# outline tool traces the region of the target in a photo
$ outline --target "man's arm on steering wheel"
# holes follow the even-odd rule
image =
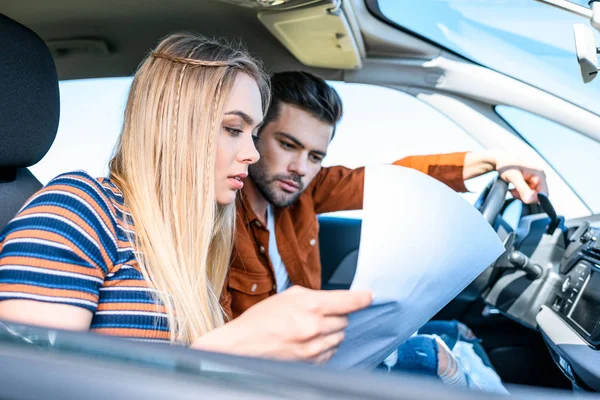
[[[537,202],[537,194],[540,193],[548,194],[548,190],[545,173],[538,167],[522,159],[503,150],[495,149],[490,150],[483,150],[470,152],[466,154],[464,162],[463,175],[464,180],[476,177],[492,171],[498,171],[500,178],[509,183],[513,184],[515,189],[511,190],[513,196],[528,204]]]

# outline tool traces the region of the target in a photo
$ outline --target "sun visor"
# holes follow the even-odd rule
[[[342,69],[357,69],[362,67],[362,54],[364,54],[364,44],[360,35],[354,15],[349,5],[342,6],[341,0],[327,0],[309,6],[282,11],[263,11],[258,13],[258,18],[275,37],[304,65],[314,67]]]

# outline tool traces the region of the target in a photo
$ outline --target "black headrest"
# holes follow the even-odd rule
[[[29,29],[5,16],[0,13],[0,169],[26,167],[36,163],[47,153],[55,138],[58,126],[60,105],[57,71],[52,56],[42,39]]]

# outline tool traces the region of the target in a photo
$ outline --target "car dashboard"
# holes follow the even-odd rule
[[[540,331],[555,362],[576,388],[592,391],[600,391],[600,222],[596,216],[583,220],[568,221],[553,232],[547,232],[552,221],[544,213],[523,217],[514,233],[496,226],[499,233],[507,245],[507,253],[516,249],[526,256],[541,272],[538,277],[533,277],[524,270],[513,267],[506,262],[506,257],[500,257],[493,267],[497,276],[484,296],[485,302],[506,316],[530,328]]]
[[[600,229],[585,220],[570,238],[562,261],[559,267],[559,275],[562,280],[559,292],[555,293],[549,304],[544,306],[536,318],[540,330],[556,363],[575,386],[594,391],[600,390],[600,239]]]

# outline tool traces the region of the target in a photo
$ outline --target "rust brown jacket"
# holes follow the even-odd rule
[[[322,213],[362,208],[363,198],[364,168],[353,169],[337,166],[322,169],[294,204],[289,207],[275,210],[275,231],[278,250],[289,275],[291,283],[313,289],[321,289],[321,268],[318,237],[318,224],[317,215]],[[237,215],[232,262],[221,300],[222,305],[228,317],[235,318],[257,302],[277,293],[277,289],[272,265],[268,255],[269,231],[260,221],[244,198],[243,194],[237,198]],[[437,179],[457,191],[466,191],[463,180],[463,172],[465,153],[452,153],[423,156],[413,156],[397,160],[394,164],[416,169]]]

